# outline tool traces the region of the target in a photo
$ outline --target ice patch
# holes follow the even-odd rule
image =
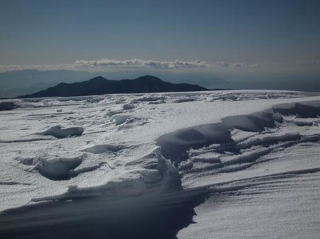
[[[112,116],[111,121],[113,123],[117,126],[119,126],[118,129],[122,129],[129,128],[136,126],[143,125],[147,123],[147,119],[135,117],[136,116],[128,115],[119,114]]]
[[[119,125],[123,124],[129,119],[130,115],[114,115],[111,120],[115,125]]]

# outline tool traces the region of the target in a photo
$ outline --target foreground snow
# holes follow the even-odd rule
[[[44,202],[90,198],[118,199],[144,195],[162,195],[184,189],[204,188],[211,198],[196,208],[199,215],[193,219],[198,222],[179,232],[178,238],[232,238],[265,237],[274,227],[275,217],[261,218],[260,214],[278,215],[281,219],[271,237],[302,236],[309,232],[310,238],[316,238],[316,226],[311,226],[320,218],[310,211],[318,209],[319,193],[309,191],[319,185],[320,165],[317,157],[320,135],[319,123],[320,97],[300,92],[280,91],[216,91],[212,92],[94,96],[84,97],[16,100],[17,108],[10,111],[1,111],[0,152],[1,157],[0,190],[0,210],[10,213],[7,209],[20,207],[24,208]],[[309,218],[310,223],[299,224],[295,218],[296,227],[288,227],[293,217],[304,219]],[[294,202],[287,203],[288,198],[294,198]],[[238,221],[245,217],[245,221]]]

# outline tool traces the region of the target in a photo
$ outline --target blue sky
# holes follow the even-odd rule
[[[181,70],[212,72],[254,72],[259,75],[275,73],[298,73],[319,74],[320,62],[320,1],[314,0],[204,0],[194,1],[186,0],[138,1],[126,1],[70,0],[66,1],[28,0],[0,0],[0,70],[20,69],[56,69],[109,70],[118,71],[136,68],[150,68],[154,65],[164,67],[168,70]],[[131,64],[132,59],[140,60],[139,65]],[[202,62],[200,67],[193,62]],[[179,67],[174,63],[178,62]]]

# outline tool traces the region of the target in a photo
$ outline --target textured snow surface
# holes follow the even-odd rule
[[[179,232],[178,238],[300,238],[307,234],[311,238],[318,238],[320,217],[314,212],[319,210],[320,163],[319,158],[320,127],[320,97],[301,92],[283,91],[244,91],[216,91],[210,92],[113,95],[61,98],[33,99],[21,99],[13,101],[17,108],[0,112],[0,210],[27,206],[47,201],[68,200],[91,197],[116,199],[131,196],[161,194],[183,189],[192,189],[204,186],[210,191],[209,199],[196,208],[195,222]]]

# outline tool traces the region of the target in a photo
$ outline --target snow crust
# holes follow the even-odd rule
[[[181,190],[208,187],[214,193],[234,190],[253,185],[258,181],[309,173],[318,173],[319,161],[313,158],[304,160],[289,156],[295,160],[285,159],[285,152],[305,145],[312,151],[317,147],[320,139],[320,96],[312,95],[303,92],[281,91],[211,91],[213,92],[115,95],[63,98],[37,99],[20,99],[14,102],[18,107],[10,111],[0,111],[0,158],[0,210],[4,211],[13,208],[22,208],[47,202],[60,201],[74,201],[85,198],[117,199],[145,195],[160,195]],[[190,238],[190,233],[183,234],[186,238]]]

